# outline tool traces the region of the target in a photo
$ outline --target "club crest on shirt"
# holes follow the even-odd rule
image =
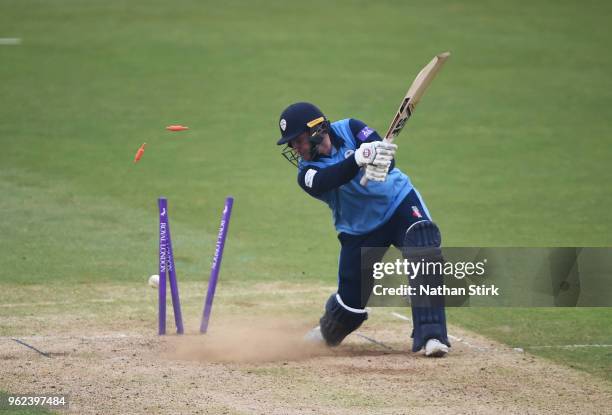
[[[412,216],[416,218],[421,218],[423,217],[418,207],[417,206],[413,206],[411,207],[412,211]]]

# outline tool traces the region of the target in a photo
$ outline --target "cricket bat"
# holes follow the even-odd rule
[[[450,55],[450,52],[445,52],[437,55],[420,71],[412,83],[403,100],[384,137],[383,140],[390,143],[397,137],[412,114],[427,88]],[[368,181],[364,175],[359,183],[363,186],[367,185]]]

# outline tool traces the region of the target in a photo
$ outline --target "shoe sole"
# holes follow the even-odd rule
[[[426,355],[426,357],[432,357],[437,358],[444,357],[448,352],[444,350],[438,350]]]

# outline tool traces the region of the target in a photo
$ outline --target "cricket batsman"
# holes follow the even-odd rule
[[[308,194],[324,202],[330,207],[341,246],[339,262],[338,289],[326,302],[324,313],[317,326],[308,333],[307,340],[338,346],[348,334],[356,330],[368,317],[363,299],[362,272],[362,248],[388,248],[393,245],[401,249],[405,257],[413,261],[442,261],[440,231],[431,218],[424,202],[407,175],[397,168],[394,161],[397,145],[384,142],[376,131],[357,119],[345,119],[331,123],[316,106],[310,103],[300,102],[289,106],[282,112],[279,122],[281,137],[276,144],[285,146],[281,154],[298,168],[298,184]],[[423,349],[427,357],[444,357],[449,351],[444,303],[425,304],[412,302],[413,334],[413,353]],[[365,175],[369,182],[367,186],[360,185],[360,179]]]

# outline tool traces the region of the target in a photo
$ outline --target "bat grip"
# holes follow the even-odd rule
[[[361,178],[360,183],[361,186],[366,187],[368,182],[368,180],[365,175]],[[389,138],[385,137],[382,141],[389,143],[393,142],[393,138]],[[364,174],[365,172],[365,166],[364,169]]]
[[[361,186],[362,186],[366,187],[368,182],[368,180],[365,176],[365,175],[361,178],[360,182]]]

